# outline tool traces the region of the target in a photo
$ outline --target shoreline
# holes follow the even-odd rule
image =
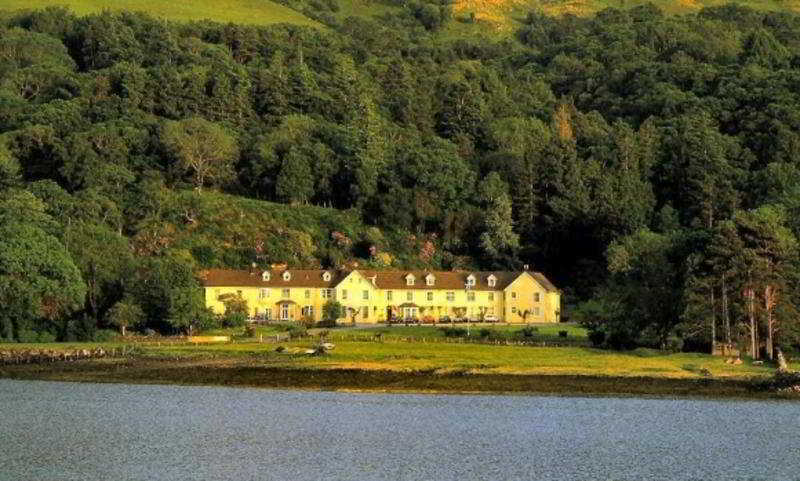
[[[33,364],[0,366],[0,379],[137,384],[186,385],[369,393],[472,394],[538,395],[594,397],[598,396],[629,397],[762,400],[798,400],[795,396],[754,390],[752,382],[746,379],[687,379],[660,377],[638,377],[579,375],[520,374],[473,373],[462,371],[441,371],[435,370],[405,371],[352,369],[322,369],[266,366],[251,360],[232,359],[212,360],[173,360],[129,358],[92,360],[66,363]]]

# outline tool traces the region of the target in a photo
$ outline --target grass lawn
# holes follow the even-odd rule
[[[69,7],[75,14],[83,15],[108,10],[125,10],[146,12],[154,16],[170,20],[188,21],[209,19],[223,23],[230,22],[246,24],[264,25],[278,23],[287,23],[320,27],[319,23],[290,8],[268,0],[183,0],[179,1],[159,0],[57,0],[3,0],[0,4],[0,10],[36,9],[56,5]]]
[[[95,382],[152,383],[314,389],[435,392],[504,392],[570,394],[610,394],[730,397],[772,397],[770,393],[752,391],[750,378],[768,379],[774,372],[773,367],[746,362],[739,366],[725,364],[724,359],[702,354],[680,353],[671,354],[644,349],[628,352],[607,351],[577,347],[541,347],[435,342],[411,342],[389,337],[380,342],[336,341],[332,351],[322,357],[305,354],[319,339],[311,336],[288,342],[242,342],[195,345],[174,340],[139,342],[133,355],[72,362],[0,365],[0,378]],[[51,349],[96,347],[91,344],[2,344],[0,349]],[[790,368],[800,370],[800,363],[793,362]],[[284,352],[275,351],[279,344]]]
[[[725,364],[723,358],[703,354],[689,353],[670,354],[644,349],[627,352],[610,351],[588,348],[558,347],[559,348],[497,345],[406,342],[390,339],[380,342],[335,341],[336,347],[327,355],[318,357],[305,355],[302,351],[312,347],[316,341],[313,337],[279,344],[287,348],[287,352],[279,353],[275,351],[277,344],[250,342],[227,344],[180,344],[142,345],[144,356],[151,357],[210,359],[254,357],[265,366],[320,369],[348,369],[414,371],[435,370],[480,373],[613,376],[634,377],[697,378],[704,377],[702,370],[707,370],[712,377],[735,378],[770,375],[774,371],[770,366],[753,365],[746,361],[741,367]],[[800,369],[800,363],[793,363],[793,368]]]

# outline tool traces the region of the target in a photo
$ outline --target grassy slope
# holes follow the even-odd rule
[[[319,23],[289,8],[269,0],[185,0],[179,1],[157,0],[60,0],[3,0],[0,4],[0,10],[35,9],[55,5],[63,5],[80,15],[98,12],[105,10],[120,10],[143,11],[155,16],[170,20],[187,21],[209,19],[221,22],[263,25],[277,23],[287,23],[320,27]]]
[[[530,11],[536,11],[551,15],[571,14],[581,16],[589,15],[609,7],[626,9],[651,2],[667,14],[683,14],[695,12],[704,7],[726,4],[732,0],[453,0],[453,19],[441,34],[449,39],[483,34],[495,39],[507,36],[522,25],[522,21]],[[396,8],[375,0],[339,0],[340,7],[339,18],[345,18],[351,15],[369,17],[382,14]],[[800,11],[800,0],[740,0],[738,4],[759,10],[776,11]],[[475,23],[467,22],[471,12],[475,14]]]

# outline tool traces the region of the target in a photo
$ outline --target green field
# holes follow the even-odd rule
[[[319,23],[290,8],[268,0],[185,0],[181,1],[149,0],[60,0],[56,1],[46,0],[3,0],[0,10],[37,9],[55,5],[66,6],[77,14],[82,15],[108,10],[116,11],[125,10],[146,12],[154,16],[170,20],[187,21],[210,19],[218,22],[263,25],[278,23],[286,23],[313,26],[320,26]]]
[[[387,329],[338,330],[328,334],[327,340],[337,346],[325,356],[310,356],[302,353],[319,342],[318,331],[312,331],[308,337],[277,343],[269,338],[282,330],[273,328],[259,328],[255,339],[235,339],[234,343],[202,344],[198,345],[170,340],[138,342],[142,358],[184,360],[255,359],[258,365],[281,368],[411,371],[435,370],[445,372],[457,371],[475,374],[574,375],[590,376],[645,377],[684,379],[711,377],[716,378],[744,378],[770,375],[775,370],[767,365],[753,365],[748,361],[739,366],[726,364],[723,358],[697,353],[669,353],[646,349],[623,352],[580,347],[548,347],[449,342],[429,327],[395,327]],[[3,344],[1,349],[66,349],[103,344]],[[365,332],[387,332],[381,340],[352,340],[364,337]],[[277,345],[285,347],[285,352],[276,352]],[[258,342],[258,334],[264,334],[264,343]],[[119,343],[107,343],[106,347],[119,346]],[[795,362],[792,367],[800,370],[800,363]]]
[[[505,392],[567,394],[739,397],[787,397],[781,394],[754,388],[754,381],[763,382],[770,379],[775,369],[768,365],[755,365],[747,360],[740,366],[728,365],[723,358],[694,353],[669,353],[645,349],[623,352],[580,347],[545,347],[501,344],[459,343],[435,335],[429,327],[393,328],[380,339],[352,340],[376,329],[340,329],[326,338],[336,346],[326,354],[318,356],[306,353],[320,342],[319,330],[299,339],[275,341],[236,337],[232,343],[191,344],[176,338],[138,340],[133,348],[129,343],[124,356],[67,362],[0,365],[0,378],[88,382],[105,382],[240,386],[282,388],[417,392]],[[119,347],[120,343],[2,344],[0,350],[55,350],[98,347]],[[266,336],[282,330],[266,326],[257,332]],[[800,363],[794,362],[789,367],[800,370]]]

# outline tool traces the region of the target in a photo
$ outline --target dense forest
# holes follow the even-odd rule
[[[528,15],[522,28],[504,41],[437,35],[442,24],[453,21],[445,5],[413,2],[397,13],[370,20],[354,18],[323,29],[286,25],[259,27],[212,23],[170,23],[138,13],[108,13],[79,17],[58,8],[7,15],[0,33],[0,340],[93,339],[120,325],[170,332],[217,323],[203,308],[196,272],[205,267],[244,267],[284,261],[291,265],[337,267],[353,261],[372,267],[517,269],[526,263],[547,274],[566,293],[563,317],[590,325],[595,342],[618,348],[641,345],[708,350],[712,341],[790,349],[800,340],[797,238],[800,234],[800,54],[800,15],[765,13],[727,4],[684,16],[666,16],[653,6],[605,10],[590,18]]]

